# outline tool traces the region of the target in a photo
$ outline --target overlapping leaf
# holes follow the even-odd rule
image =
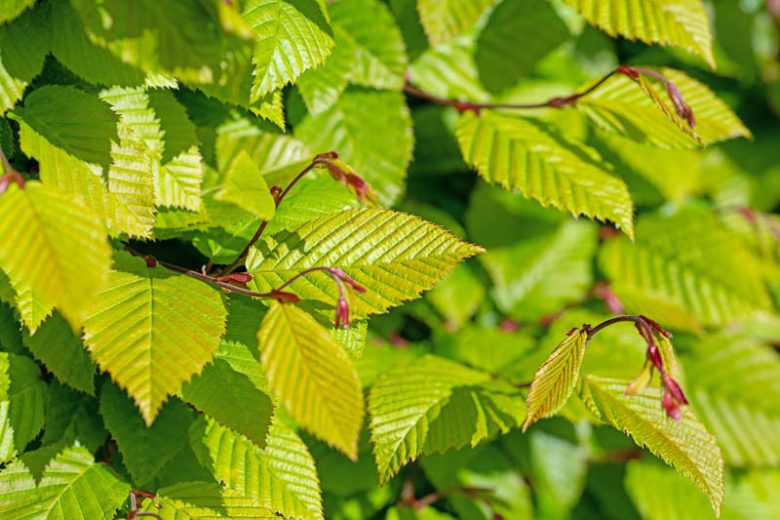
[[[245,496],[222,488],[217,483],[197,482],[183,482],[158,490],[154,499],[144,499],[140,511],[157,515],[162,520],[213,520],[219,518],[249,518],[255,520],[274,520],[280,517],[270,508],[260,506],[255,498]]]
[[[638,445],[646,447],[676,469],[684,476],[696,484],[708,498],[713,509],[717,515],[723,500],[723,459],[715,439],[706,429],[690,409],[686,409],[679,421],[667,418],[660,404],[660,391],[655,388],[647,388],[635,396],[625,396],[627,381],[589,376],[584,380],[583,397],[592,410],[614,426],[630,435]]]
[[[35,480],[29,471],[21,461],[16,461],[0,472],[0,516],[7,518],[49,518],[53,519],[78,518],[111,518],[119,507],[127,498],[131,486],[124,482],[106,465],[96,463],[92,455],[86,449],[79,447],[71,447],[61,453],[48,465],[40,482],[36,484]]]
[[[204,420],[194,423],[190,431],[190,436],[193,447],[202,464],[231,492],[241,497],[250,497],[258,501],[258,505],[275,511],[287,518],[304,519],[323,519],[319,482],[313,459],[306,446],[294,432],[279,422],[277,417],[272,425],[267,440],[267,447],[263,449],[239,435],[213,422]]]
[[[714,68],[714,58],[712,52],[712,36],[709,22],[702,0],[654,0],[636,3],[619,0],[566,0],[568,4],[575,8],[586,20],[613,36],[619,35],[628,38],[674,46],[684,49],[701,57]]]
[[[247,261],[247,268],[255,277],[255,281],[262,290],[270,290],[305,270],[317,266],[338,267],[366,288],[365,294],[350,293],[354,316],[363,316],[381,312],[406,300],[415,298],[423,291],[431,288],[451,271],[457,263],[480,252],[481,248],[461,241],[446,231],[411,215],[380,209],[358,209],[325,216],[260,241],[251,252]],[[297,280],[289,287],[305,299],[321,300],[333,305],[338,297],[338,288],[330,276],[316,271]]]
[[[232,203],[251,213],[260,220],[270,220],[275,212],[275,202],[270,193],[269,188],[260,171],[246,152],[242,151],[231,164],[225,175],[224,183],[220,191],[215,195],[215,199]]]
[[[29,288],[44,301],[57,306],[72,323],[78,323],[85,307],[105,282],[110,264],[110,251],[104,227],[91,211],[75,202],[66,192],[31,180],[21,189],[14,185],[0,197],[0,267],[8,276],[19,294],[21,289]]]
[[[663,87],[645,75],[632,80],[624,75],[614,76],[597,89],[581,99],[577,105],[597,126],[629,137],[634,140],[668,148],[690,148],[700,143],[704,145],[738,137],[751,137],[751,133],[729,107],[705,86],[681,72],[673,69],[663,68],[659,72],[678,87],[685,101],[692,109],[695,119],[693,127],[675,111]]]
[[[100,399],[100,414],[123,456],[123,460],[136,485],[142,486],[150,481],[187,443],[187,432],[192,419],[191,411],[180,400],[173,400],[165,405],[159,412],[159,418],[151,425],[146,424],[133,405],[132,400],[113,383],[107,381],[101,386]]]
[[[218,291],[195,279],[167,271],[160,267],[148,268],[143,260],[131,257],[125,253],[119,253],[107,284],[94,299],[84,322],[84,341],[100,367],[111,374],[114,380],[127,390],[138,406],[147,424],[151,424],[163,402],[183,383],[199,372],[213,357],[225,328],[226,311]]]
[[[9,0],[0,9],[0,23],[5,23],[12,20],[34,4],[36,0]]]
[[[406,66],[406,56],[402,37],[387,7],[377,0],[345,0],[333,4],[329,10],[336,46],[331,56],[324,66],[307,72],[300,79],[298,85],[309,110],[315,114],[328,109],[335,102],[349,83],[381,89],[400,89],[403,84],[403,76]]]
[[[274,394],[300,425],[354,459],[357,455],[357,441],[363,418],[364,408],[360,383],[354,366],[343,349],[330,334],[309,315],[295,306],[274,303],[268,312],[258,333],[262,363]]]
[[[510,386],[490,381],[490,376],[442,358],[427,356],[408,364],[402,364],[378,378],[372,387],[369,399],[371,438],[374,448],[374,454],[382,483],[388,481],[405,463],[422,455],[470,445],[474,446],[485,439],[518,426],[524,408],[519,393]]]
[[[23,452],[29,442],[37,436],[44,425],[45,385],[41,379],[38,366],[30,359],[24,356],[2,352],[0,356],[0,462],[6,462]]]
[[[328,56],[334,44],[330,27],[318,3],[313,0],[250,0],[244,4],[243,18],[251,29],[256,41],[253,61],[255,66],[254,77],[252,88],[252,100],[256,101],[265,95],[295,80],[305,71],[322,64]]]
[[[413,144],[410,115],[402,95],[396,92],[379,92],[348,89],[330,109],[314,116],[309,116],[295,128],[295,135],[312,149],[320,152],[336,150],[344,161],[356,170],[371,186],[383,204],[391,204],[401,193],[408,163],[411,159]]]
[[[74,334],[65,320],[58,313],[47,319],[39,329],[33,333],[25,334],[24,343],[34,356],[42,362],[59,380],[77,390],[91,394],[94,394],[94,379],[96,368],[80,338]]]
[[[592,149],[566,142],[549,132],[539,123],[528,119],[487,112],[479,116],[469,112],[460,117],[456,132],[463,156],[485,179],[509,189],[519,190],[525,197],[536,199],[545,206],[551,205],[575,215],[584,214],[592,218],[612,221],[628,235],[633,237],[633,204],[624,182],[608,172],[608,167],[599,160]]]
[[[553,415],[563,407],[577,384],[588,338],[587,332],[583,330],[576,330],[564,339],[535,373],[531,385],[526,401],[528,407],[527,414],[523,427],[524,431],[539,419]]]

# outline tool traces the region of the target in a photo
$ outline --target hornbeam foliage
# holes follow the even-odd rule
[[[683,0],[0,0],[0,518],[320,519],[673,518],[780,518],[776,489],[780,482],[780,186],[778,170],[780,99],[777,2]]]

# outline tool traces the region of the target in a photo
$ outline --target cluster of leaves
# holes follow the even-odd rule
[[[778,518],[780,512],[780,357],[780,219],[772,213],[780,205],[778,29],[780,14],[758,2],[683,0],[175,0],[10,0],[0,10],[0,518],[422,518]]]

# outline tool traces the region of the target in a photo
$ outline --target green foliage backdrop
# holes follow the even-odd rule
[[[5,0],[0,13],[0,519],[114,518],[469,519],[780,519],[780,126],[780,2],[755,0]]]

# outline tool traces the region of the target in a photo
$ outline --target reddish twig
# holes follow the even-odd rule
[[[12,182],[16,183],[20,188],[24,188],[25,184],[25,179],[10,163],[1,147],[0,150],[0,162],[3,166],[4,174],[0,178],[0,194],[4,193]]]

